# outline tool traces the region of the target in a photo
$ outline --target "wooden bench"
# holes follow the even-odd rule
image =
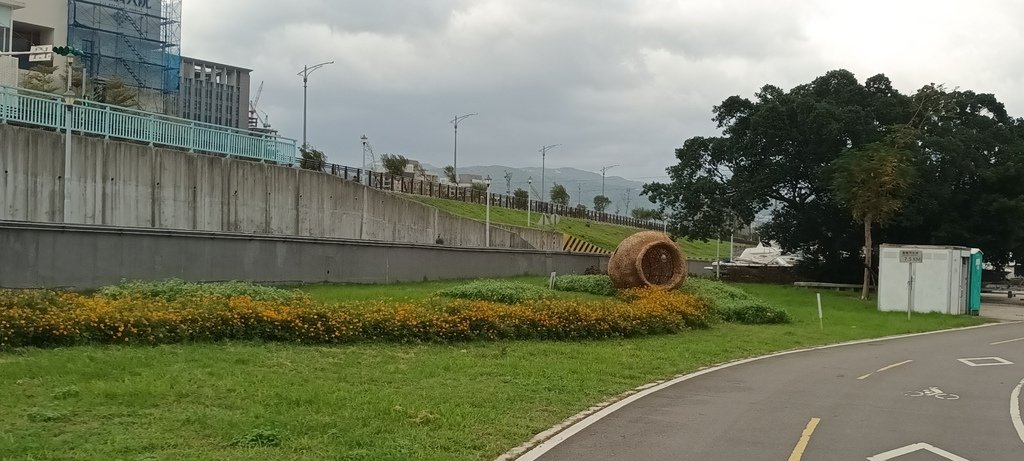
[[[848,290],[855,291],[863,288],[862,284],[844,284],[836,283],[814,282],[794,282],[794,287],[826,289],[838,291]]]

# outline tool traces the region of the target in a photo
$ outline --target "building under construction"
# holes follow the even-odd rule
[[[68,44],[85,52],[86,56],[83,61],[89,75],[101,78],[118,78],[133,86],[168,93],[177,93],[180,80],[181,0],[68,0]]]
[[[109,80],[117,79],[132,87],[139,88],[139,105],[141,109],[216,124],[246,129],[269,130],[264,119],[262,128],[249,126],[249,70],[240,67],[181,57],[181,26],[182,0],[32,0],[13,12],[13,51],[26,51],[37,45],[69,45],[83,51],[85,55],[74,64],[83,66],[93,95]],[[29,62],[28,56],[21,56],[18,65],[24,73],[39,63]],[[66,63],[62,56],[54,56],[52,65],[62,70]]]

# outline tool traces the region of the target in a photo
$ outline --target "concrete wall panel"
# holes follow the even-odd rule
[[[13,130],[8,127],[0,125],[0,168],[3,174],[0,178],[0,219],[52,222],[62,219],[63,197],[63,142],[59,136],[30,136],[30,130]]]
[[[358,183],[317,172],[241,160],[194,154],[144,145],[73,135],[68,223],[134,227],[217,231],[261,234],[360,239],[432,244],[440,237],[448,246],[483,247],[485,243],[485,223],[451,215],[400,195],[368,188]],[[5,172],[0,179],[0,219],[39,222],[64,222],[64,135],[50,131],[0,125],[0,158]],[[491,247],[530,248],[553,251],[561,249],[561,234],[533,229],[491,226]]]
[[[342,282],[353,283],[372,283],[524,275],[545,275],[553,271],[561,273],[581,273],[591,266],[607,267],[607,256],[545,252],[528,250],[454,248],[448,246],[399,244],[336,239],[266,236],[190,231],[121,228],[91,225],[66,225],[0,221],[0,248],[4,248],[4,257],[0,261],[0,288],[50,288],[65,287],[88,289],[116,283],[123,279],[154,280],[177,278],[194,281],[246,280],[259,282],[290,283]]]

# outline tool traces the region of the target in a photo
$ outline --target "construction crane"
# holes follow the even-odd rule
[[[250,100],[249,117],[248,125],[249,129],[258,129],[262,127],[264,129],[270,129],[269,118],[267,114],[258,108],[258,104],[261,98],[264,87],[264,81],[261,81],[254,98]]]

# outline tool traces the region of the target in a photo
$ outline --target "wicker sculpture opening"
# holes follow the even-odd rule
[[[677,288],[686,277],[686,259],[673,241],[664,233],[652,231],[643,231],[624,239],[613,253],[609,262],[608,273],[616,287],[620,289],[654,286],[669,289]]]

